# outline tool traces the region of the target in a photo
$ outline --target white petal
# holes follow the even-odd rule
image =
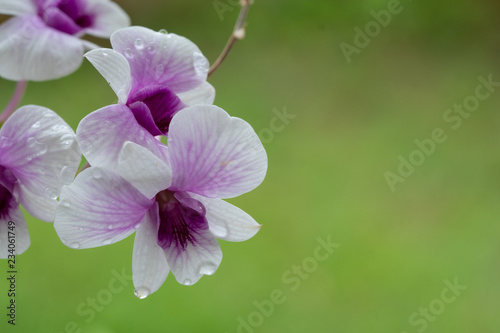
[[[158,223],[159,219],[158,214],[158,205],[156,202],[145,216],[143,221],[136,233],[133,252],[132,266],[133,280],[136,291],[137,298],[144,298],[159,289],[166,279],[169,272],[169,268],[162,248],[157,245]]]
[[[214,198],[228,198],[237,196],[256,188],[263,180],[267,170],[267,155],[259,138],[250,125],[242,119],[231,117],[223,110],[215,106],[208,105],[187,107],[179,112],[173,117],[169,130],[168,141],[173,178],[172,190],[187,191]]]
[[[37,195],[30,191],[24,186],[20,184],[19,189],[19,202],[30,214],[36,218],[46,222],[54,222],[55,213],[58,202],[56,199],[51,199],[47,198]]]
[[[170,246],[164,250],[168,264],[177,281],[185,285],[191,285],[195,283],[204,275],[213,275],[219,266],[222,259],[222,252],[215,236],[207,229],[202,230],[198,229],[195,235],[193,234],[195,244],[187,242],[185,249],[180,249],[176,246]]]
[[[63,188],[60,198],[60,203],[57,208],[54,225],[56,231],[61,239],[67,246],[75,248],[88,248],[111,244],[123,239],[133,233],[139,226],[145,215],[154,202],[146,198],[136,189],[121,177],[109,170],[92,167],[80,173],[72,184]]]
[[[261,226],[248,214],[237,207],[223,200],[208,198],[193,193],[189,193],[193,198],[199,201],[205,206],[206,212],[205,216],[208,222],[210,231],[218,238],[228,241],[237,242],[248,240],[252,237],[259,231]]]
[[[111,49],[96,49],[86,53],[85,56],[108,82],[113,90],[119,98],[119,102],[125,104],[127,100],[131,85],[131,76],[129,64],[123,55]]]
[[[206,81],[209,65],[207,60],[196,45],[184,37],[173,34],[167,34],[155,31],[142,27],[131,27],[118,30],[111,36],[111,43],[114,49],[127,57],[130,64],[133,82],[132,94],[149,85],[163,85],[176,94],[188,91],[195,88]]]
[[[12,204],[7,216],[2,216],[0,219],[0,258],[8,258],[8,256],[13,254],[7,250],[14,249],[14,254],[17,255],[21,254],[29,248],[30,244],[30,239],[29,234],[24,216],[15,202],[15,200],[12,200]],[[14,225],[9,226],[9,221],[13,221]],[[9,236],[12,236],[13,241],[9,241]],[[11,243],[15,244],[9,247]]]
[[[31,214],[47,221],[48,216],[45,212],[53,207],[63,185],[68,184],[73,180],[80,162],[81,156],[75,134],[71,128],[54,112],[44,107],[29,105],[20,108],[12,114],[0,130],[0,136],[2,140],[0,147],[0,164],[9,169],[22,185],[20,203],[27,208]],[[24,189],[40,197],[30,202],[25,202],[30,195]],[[39,216],[35,210],[39,210],[43,214]],[[51,217],[48,221],[52,221]]]
[[[128,181],[133,185],[147,197],[152,198],[159,192],[168,188],[171,184],[172,179],[171,170],[169,166],[147,149],[132,142],[126,141],[120,153],[118,164],[118,174]]]
[[[206,104],[213,104],[215,97],[215,90],[213,86],[207,82],[205,82],[193,89],[186,92],[177,94],[181,101],[189,106],[195,105]]]
[[[116,171],[118,167],[118,163],[119,155],[125,142],[130,141],[145,147],[168,164],[167,147],[158,140],[141,126],[137,122],[129,108],[124,105],[110,105],[87,115],[80,123],[77,129],[77,136],[82,152],[90,164]]]
[[[32,0],[0,0],[0,14],[13,15],[36,14],[36,6]]]
[[[81,66],[84,48],[83,43],[77,38],[48,27],[44,23],[37,15],[28,15],[27,16],[15,17],[0,25],[0,76],[12,80],[19,81],[23,80],[42,81],[56,79],[70,74]]]
[[[85,32],[96,37],[109,38],[113,32],[121,28],[124,28],[130,25],[130,19],[126,12],[117,4],[108,0],[87,0],[86,13],[90,14],[94,16],[94,24],[85,30]]]

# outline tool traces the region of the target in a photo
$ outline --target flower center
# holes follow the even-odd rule
[[[176,192],[165,190],[157,194],[156,199],[159,205],[159,213],[160,223],[158,231],[158,245],[165,249],[174,246],[180,251],[186,249],[189,242],[196,247],[196,236],[202,231],[208,229],[208,224],[205,215],[205,207],[198,201],[191,198],[188,194],[181,192]]]
[[[15,179],[11,172],[4,167],[0,165],[0,218],[5,218],[8,214],[11,207],[11,201],[13,198],[12,192],[14,187]]]
[[[185,104],[180,100],[178,96],[166,87],[157,85],[149,86],[138,91],[130,97],[127,103],[128,107],[130,108],[139,124],[148,130],[153,135],[166,135],[168,131],[169,125],[175,113],[185,107]]]
[[[73,35],[92,25],[94,20],[93,16],[85,13],[85,0],[51,0],[41,1],[37,1],[38,7],[38,14],[48,26],[65,33]]]

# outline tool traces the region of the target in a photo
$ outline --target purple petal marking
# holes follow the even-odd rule
[[[196,235],[203,231],[208,230],[208,224],[205,218],[205,211],[202,204],[186,195],[179,194],[166,190],[159,193],[156,197],[159,207],[159,215],[160,223],[158,231],[158,245],[164,249],[174,247],[179,251],[184,251],[189,243],[196,246]],[[179,196],[183,202],[177,199]]]
[[[129,98],[128,104],[134,115],[139,123],[154,135],[167,134],[170,123],[174,114],[186,106],[179,98],[177,95],[167,88],[162,86],[149,86],[136,92],[133,96]],[[155,126],[151,125],[151,120],[153,120]]]

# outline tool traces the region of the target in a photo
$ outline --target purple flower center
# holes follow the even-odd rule
[[[0,218],[5,218],[8,214],[11,207],[11,203],[13,199],[12,193],[14,186],[15,182],[15,178],[9,170],[4,167],[0,165]]]
[[[48,26],[65,33],[72,35],[76,34],[82,30],[91,26],[92,26],[95,17],[85,12],[85,0],[36,0],[38,8],[38,14]]]
[[[174,114],[186,106],[175,93],[163,86],[153,85],[144,88],[136,92],[127,100],[127,106],[130,108],[139,124],[148,130],[153,135],[166,135],[171,121]]]
[[[181,192],[174,192],[165,190],[157,194],[156,199],[159,205],[159,213],[160,223],[158,231],[158,245],[165,249],[174,246],[180,251],[185,250],[189,242],[196,247],[196,237],[200,232],[208,229],[208,224],[205,215],[205,208],[200,202],[192,198],[188,194]]]

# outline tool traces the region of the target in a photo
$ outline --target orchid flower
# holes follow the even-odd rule
[[[0,130],[0,258],[7,258],[8,231],[15,237],[15,254],[21,254],[30,246],[30,240],[25,219],[19,207],[19,203],[34,217],[49,222],[53,222],[58,202],[57,198],[63,185],[72,182],[80,162],[81,156],[75,134],[71,128],[53,111],[39,106],[29,105],[18,109],[5,123]],[[13,222],[15,226],[9,229],[9,221]]]
[[[206,81],[209,68],[208,61],[196,45],[184,37],[164,31],[156,32],[143,27],[130,27],[117,30],[110,38],[113,49],[96,49],[86,53],[85,57],[90,61],[107,81],[118,97],[119,103],[127,106],[133,113],[138,122],[153,135],[166,135],[173,115],[180,110],[188,106],[203,104],[212,104],[215,97],[215,89]]]
[[[86,34],[104,38],[109,38],[113,31],[125,27],[130,24],[128,15],[116,4],[108,0],[0,0],[0,14],[15,15],[0,26],[0,76],[10,80],[21,81],[25,80],[40,81],[55,79],[68,75],[80,67],[85,49],[95,48],[95,45],[79,38]]]
[[[159,289],[171,270],[178,282],[187,285],[195,284],[203,275],[212,275],[217,269],[223,257],[217,240],[244,241],[255,235],[261,227],[251,216],[222,199],[235,197],[252,190],[262,182],[267,170],[267,156],[260,140],[250,125],[241,119],[230,117],[224,110],[212,105],[186,107],[173,116],[168,137],[168,148],[137,123],[132,112],[125,105],[118,105],[93,112],[83,119],[76,132],[82,151],[92,166],[78,175],[71,185],[63,187],[54,226],[63,243],[72,248],[90,248],[115,243],[136,232],[132,260],[133,279],[136,297],[143,298]],[[92,135],[106,128],[106,135]]]

